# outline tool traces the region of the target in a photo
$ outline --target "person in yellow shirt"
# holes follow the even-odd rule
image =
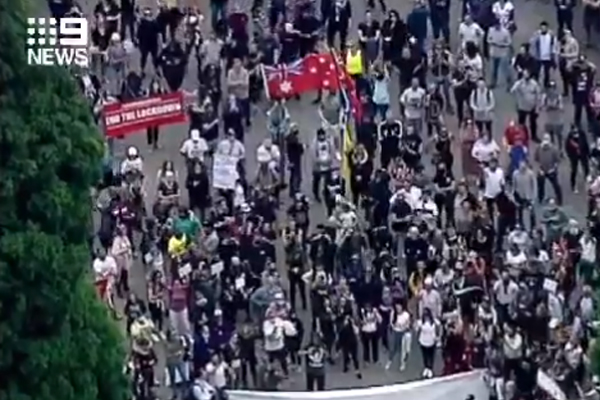
[[[180,258],[184,256],[188,249],[189,245],[189,241],[185,234],[181,232],[177,232],[169,239],[168,246],[168,252],[171,258]]]
[[[348,50],[346,54],[346,69],[348,74],[356,81],[361,78],[362,78],[364,70],[363,61],[363,55],[361,50],[359,46],[350,42],[348,44]]]

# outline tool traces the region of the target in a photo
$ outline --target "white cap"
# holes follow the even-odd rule
[[[130,146],[127,150],[127,156],[132,157],[137,157],[139,153],[137,148],[133,146]]]
[[[433,280],[431,276],[427,276],[424,281],[424,284],[427,285],[431,285],[433,284]]]
[[[198,129],[194,129],[190,131],[190,139],[193,141],[199,141],[201,137],[200,132]]]

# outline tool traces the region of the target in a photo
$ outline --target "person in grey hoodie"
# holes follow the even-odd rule
[[[550,134],[545,133],[541,143],[537,148],[535,154],[535,160],[538,165],[538,175],[537,179],[538,197],[538,203],[543,204],[545,197],[545,183],[547,179],[553,188],[558,205],[562,204],[562,190],[558,178],[558,169],[561,157],[558,149],[556,145],[552,143]]]
[[[494,25],[488,30],[487,40],[491,62],[491,88],[496,87],[499,70],[500,70],[506,80],[507,89],[512,86],[512,75],[511,62],[512,44],[513,42],[512,35],[507,28],[500,23],[500,21],[496,21]]]
[[[557,64],[559,49],[558,39],[555,36],[553,32],[549,30],[547,22],[543,21],[540,25],[540,29],[536,31],[530,40],[530,50],[531,54],[537,61],[544,76],[543,79],[544,87],[548,87],[552,71],[554,70]]]
[[[564,105],[563,98],[555,81],[551,80],[547,89],[543,95],[542,100],[542,109],[545,114],[545,131],[549,133],[554,143],[558,145],[560,151],[562,152],[563,148],[563,139],[562,135],[563,131],[563,127]]]
[[[327,175],[332,168],[336,155],[336,148],[333,139],[326,132],[323,128],[319,128],[315,139],[312,145],[313,173],[312,188],[314,197],[317,202],[321,201],[320,191],[321,182],[324,182]]]
[[[486,132],[492,135],[492,129],[493,113],[495,106],[495,100],[493,92],[487,87],[484,78],[480,78],[477,82],[477,86],[475,90],[473,90],[470,96],[469,102],[472,109],[475,123],[479,132]]]
[[[523,160],[517,169],[513,172],[512,181],[514,192],[514,197],[517,204],[517,215],[518,221],[521,226],[524,226],[524,213],[525,211],[529,212],[529,218],[531,230],[535,227],[536,217],[534,207],[534,203],[537,190],[537,183],[535,174],[527,161]]]
[[[537,129],[538,107],[541,103],[542,93],[539,83],[531,76],[530,70],[523,70],[523,74],[521,78],[517,80],[511,89],[511,92],[515,97],[517,105],[518,121],[519,125],[526,126],[527,119],[529,119],[529,128],[532,140],[538,143]]]

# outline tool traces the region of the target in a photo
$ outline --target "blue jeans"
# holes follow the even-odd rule
[[[390,330],[389,334],[390,336],[390,344],[389,363],[393,362],[396,357],[399,356],[401,360],[401,363],[405,361],[401,358],[405,356],[402,353],[403,339],[406,332],[401,332]]]
[[[491,57],[492,74],[491,79],[491,85],[496,87],[498,75],[499,70],[502,70],[502,74],[503,74],[506,80],[507,88],[508,86],[509,90],[512,85],[512,71],[510,66],[510,62],[508,57]]]
[[[374,118],[377,118],[377,114],[381,116],[381,120],[385,120],[386,119],[386,115],[389,108],[389,104],[374,104],[375,108],[375,113]]]
[[[211,17],[211,21],[213,30],[215,30],[219,21],[226,18],[227,3],[226,1],[220,2],[222,1],[211,1],[210,5]]]

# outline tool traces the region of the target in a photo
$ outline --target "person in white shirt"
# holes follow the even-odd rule
[[[205,139],[200,135],[200,131],[196,129],[190,130],[190,137],[184,141],[180,149],[180,153],[185,157],[188,163],[193,163],[195,160],[204,164],[205,156],[209,149],[208,145]]]
[[[492,292],[493,292],[498,312],[499,321],[507,321],[509,318],[509,307],[515,303],[519,287],[511,278],[507,271],[503,271],[501,278],[494,283]]]
[[[93,268],[95,280],[98,281],[116,277],[116,275],[118,270],[116,261],[112,256],[107,254],[102,248],[97,252],[97,256],[93,262]]]
[[[425,109],[425,100],[426,90],[419,86],[419,81],[417,78],[413,78],[410,87],[404,90],[400,97],[400,102],[403,108],[406,121],[406,125],[411,125],[420,133],[421,131]]]
[[[471,150],[471,156],[480,163],[485,164],[490,162],[498,157],[500,152],[500,148],[497,142],[486,132],[482,134],[480,138],[475,141]]]
[[[504,172],[497,164],[497,162],[494,158],[483,171],[484,189],[483,196],[487,204],[489,215],[493,216],[495,202],[497,197],[503,192],[506,182]]]
[[[425,378],[432,378],[434,374],[433,373],[436,347],[439,343],[441,331],[441,326],[438,320],[434,319],[432,315],[431,310],[427,308],[423,311],[423,315],[420,321],[417,322],[416,327],[418,342],[421,348],[424,368],[422,375]]]
[[[295,336],[297,333],[294,324],[287,320],[277,317],[266,318],[263,324],[262,329],[264,337],[264,349],[268,356],[270,362],[279,361],[282,370],[285,375],[288,375],[288,367],[286,350],[285,345],[285,340],[286,336]]]
[[[406,366],[407,359],[410,352],[410,347],[412,336],[410,331],[411,327],[411,316],[401,303],[396,303],[390,315],[390,329],[391,329],[389,358],[385,369],[389,369],[392,365],[396,356],[400,355],[400,371],[404,371]]]
[[[597,255],[596,251],[597,247],[597,241],[588,230],[585,230],[579,241],[581,249],[581,255],[580,260],[577,266],[577,279],[582,281],[589,284],[594,277],[596,265]]]
[[[522,336],[514,327],[505,324],[505,333],[503,339],[503,352],[505,359],[505,365],[507,370],[517,373],[519,369],[519,364],[523,356],[524,344]]]
[[[134,146],[130,146],[127,150],[126,154],[126,158],[121,162],[120,171],[121,175],[134,174],[138,174],[143,175],[143,161],[139,153],[138,149]]]
[[[498,22],[505,28],[512,32],[514,29],[514,12],[515,8],[512,2],[508,0],[499,0],[494,3],[492,7],[492,11]]]
[[[464,50],[468,42],[474,43],[479,48],[482,40],[484,36],[484,32],[482,28],[474,21],[471,15],[467,13],[465,16],[464,21],[460,23],[458,31],[462,49]]]
[[[205,367],[207,375],[207,380],[209,384],[213,387],[219,392],[225,389],[227,385],[227,376],[231,373],[229,365],[223,360],[221,358],[219,353],[213,354],[209,363]]]
[[[198,376],[194,381],[191,388],[192,396],[194,400],[213,400],[216,390],[207,380],[205,376]],[[206,374],[208,373],[201,370],[201,374]]]
[[[235,133],[231,128],[227,133],[226,137],[218,143],[216,151],[219,154],[232,156],[238,159],[239,162],[245,159],[245,148],[242,142],[235,138]]]

